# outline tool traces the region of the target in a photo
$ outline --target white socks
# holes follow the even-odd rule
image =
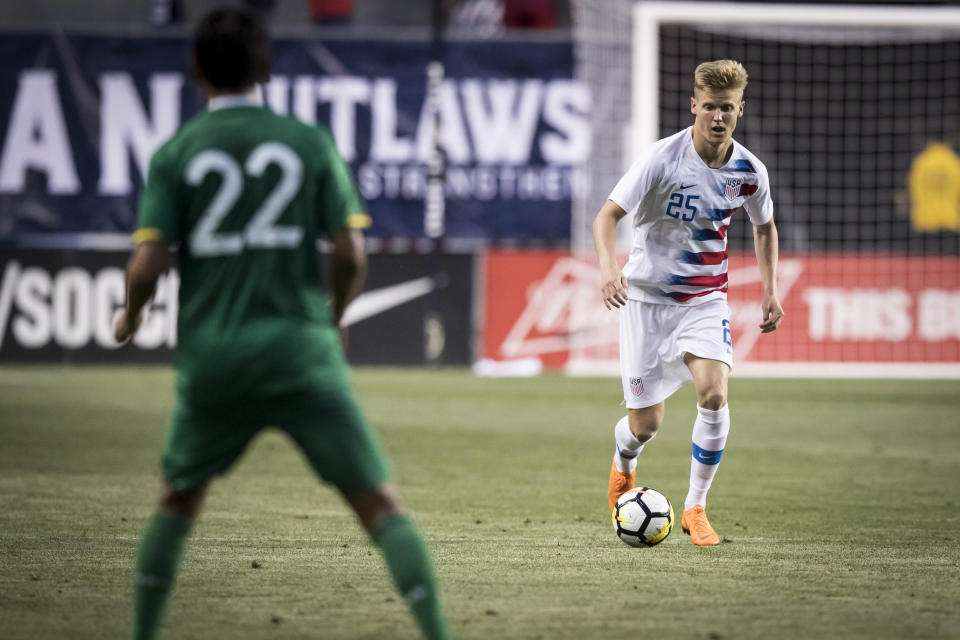
[[[684,503],[684,511],[696,505],[706,506],[706,496],[717,470],[725,445],[730,426],[729,409],[728,404],[715,411],[702,408],[698,404],[698,416],[694,425],[692,439],[692,455],[689,490]]]
[[[698,406],[698,416],[694,424],[692,439],[692,453],[689,490],[684,503],[684,510],[689,509],[696,505],[706,506],[706,496],[717,470],[724,449],[730,426],[729,408],[727,404],[718,410],[709,410]],[[623,416],[615,426],[616,453],[614,460],[618,470],[625,473],[633,473],[637,466],[637,457],[644,447],[630,430],[628,416]]]
[[[629,429],[629,421],[628,416],[625,416],[618,421],[615,427],[615,438],[617,450],[617,455],[614,456],[615,463],[619,471],[626,473],[630,473],[636,470],[637,462],[637,457],[643,449],[645,445],[638,440]]]

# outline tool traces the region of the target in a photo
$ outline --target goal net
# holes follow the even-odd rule
[[[745,111],[734,137],[764,161],[769,171],[781,248],[779,286],[787,316],[781,329],[770,335],[759,334],[761,286],[753,252],[751,225],[744,215],[734,216],[729,235],[730,302],[734,315],[735,373],[759,375],[960,375],[960,33],[960,11],[931,7],[746,4],[691,2],[629,2],[625,0],[575,0],[574,8],[577,75],[592,90],[593,152],[585,168],[573,217],[573,253],[588,262],[593,249],[589,223],[630,161],[644,147],[693,123],[689,107],[694,67],[701,61],[730,57],[743,63],[749,74]],[[571,327],[571,350],[565,369],[572,373],[613,373],[617,372],[616,316],[589,315],[596,328]],[[628,223],[623,222],[619,249],[626,253]],[[596,286],[584,304],[596,305]]]

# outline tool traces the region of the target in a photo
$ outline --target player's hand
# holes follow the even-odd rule
[[[121,309],[114,318],[114,337],[116,341],[122,345],[126,343],[131,339],[142,324],[143,316],[142,310],[135,317],[130,318],[126,309]]]
[[[627,304],[627,279],[619,268],[611,268],[607,269],[601,268],[601,275],[602,282],[601,291],[601,295],[604,303],[607,309],[612,309],[621,307]]]
[[[762,308],[763,319],[760,326],[762,333],[768,333],[777,329],[784,316],[784,311],[776,295],[769,295],[764,297]]]

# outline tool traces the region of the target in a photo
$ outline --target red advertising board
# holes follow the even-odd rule
[[[786,318],[778,331],[762,336],[759,329],[762,286],[753,254],[731,254],[729,261],[730,286],[727,299],[731,305],[736,367],[741,372],[774,370],[786,374],[807,374],[841,365],[855,373],[870,365],[884,374],[956,375],[960,368],[960,257],[913,257],[854,254],[780,255],[778,283]],[[545,367],[577,373],[615,373],[618,356],[618,312],[606,310],[599,297],[599,272],[594,261],[561,252],[499,252],[487,255],[483,338],[480,356],[499,361],[530,357],[540,358]]]

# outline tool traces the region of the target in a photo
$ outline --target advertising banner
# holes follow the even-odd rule
[[[5,33],[0,40],[0,238],[0,247],[125,249],[126,235],[133,228],[137,196],[152,152],[204,106],[202,98],[189,75],[190,43],[183,37],[118,37],[59,33]],[[482,242],[568,246],[573,167],[589,157],[589,92],[574,79],[571,43],[449,42],[445,61],[447,78],[440,90],[440,138],[448,164],[446,237]],[[434,123],[425,108],[426,67],[430,42],[340,39],[327,40],[278,38],[274,42],[273,76],[261,91],[271,110],[330,128],[342,155],[350,163],[374,221],[368,235],[384,238],[422,238],[426,166],[434,139]]]
[[[7,259],[0,262],[0,362],[141,362],[170,362],[176,344],[179,277],[175,269],[162,276],[142,326],[131,345],[121,347],[112,338],[112,321],[124,298],[124,268],[127,252],[31,250],[6,250]],[[418,365],[423,364],[468,365],[473,353],[474,256],[468,255],[376,254],[369,256],[367,287],[346,312],[345,322],[349,324],[348,360],[356,364]]]
[[[789,375],[884,375],[894,377],[917,375],[960,375],[960,259],[953,257],[905,257],[856,254],[780,255],[778,288],[786,316],[780,328],[771,334],[760,334],[762,284],[753,254],[743,253],[729,256],[730,301],[736,374]],[[479,356],[500,362],[537,356],[547,367],[577,374],[618,375],[618,312],[605,309],[599,294],[600,273],[594,261],[561,252],[500,252],[489,253],[485,263],[486,295],[483,338]]]

